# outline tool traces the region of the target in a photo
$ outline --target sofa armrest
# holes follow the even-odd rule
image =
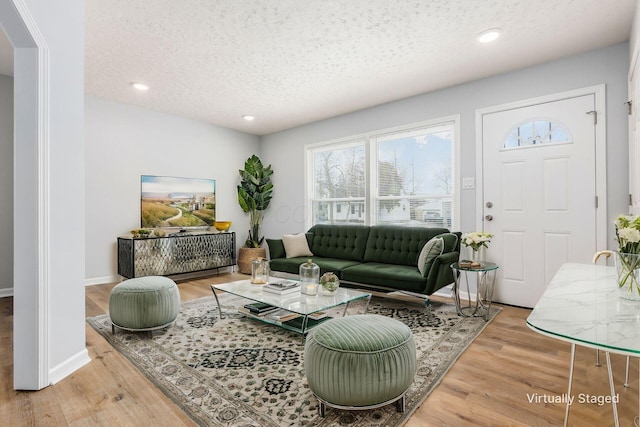
[[[450,267],[451,264],[459,260],[459,252],[455,251],[442,254],[435,258],[427,277],[424,294],[430,295],[439,289],[448,285],[454,282],[453,270]]]
[[[269,259],[285,258],[286,256],[284,245],[282,239],[265,239],[267,243],[269,250]]]

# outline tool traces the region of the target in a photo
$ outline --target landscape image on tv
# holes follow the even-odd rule
[[[141,226],[145,228],[168,227],[204,227],[213,225],[215,218],[215,180],[207,179],[188,178],[141,175]]]

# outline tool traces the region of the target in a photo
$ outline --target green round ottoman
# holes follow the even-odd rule
[[[413,336],[410,329],[403,323],[388,317],[376,315],[355,315],[329,320],[313,328],[306,339],[304,355],[304,367],[309,387],[320,402],[319,409],[321,416],[325,415],[326,406],[342,409],[370,409],[379,407],[395,402],[399,411],[404,412],[404,396],[414,379],[416,368],[416,351]]]
[[[111,290],[109,302],[109,313],[112,324],[112,332],[115,333],[115,328],[132,331],[150,331],[168,326],[174,322],[179,311],[180,299],[178,288],[174,281],[166,277],[154,276],[148,276],[125,280],[117,285]]]

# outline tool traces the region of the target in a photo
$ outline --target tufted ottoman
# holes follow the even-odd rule
[[[376,315],[354,315],[329,320],[314,328],[309,334],[305,344],[304,367],[309,386],[320,403],[320,414],[324,417],[326,405],[341,409],[371,409],[395,402],[399,411],[404,412],[404,395],[414,380],[416,369],[416,350],[411,330],[403,323],[387,317]]]
[[[126,280],[118,284],[111,290],[109,302],[109,313],[112,324],[112,332],[115,333],[115,328],[133,331],[150,331],[168,326],[175,321],[179,310],[180,300],[178,288],[174,281],[166,277],[154,276],[148,276]]]

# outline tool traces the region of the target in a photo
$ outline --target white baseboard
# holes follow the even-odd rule
[[[60,381],[90,362],[91,362],[91,358],[89,357],[88,352],[86,348],[81,351],[67,360],[53,368],[49,372],[49,376],[50,384],[52,385]]]
[[[85,286],[89,286],[94,285],[110,283],[119,282],[123,279],[121,276],[117,275],[113,276],[109,276],[90,278],[85,278]]]
[[[185,273],[168,276],[174,280],[186,280],[194,278],[199,278],[218,274],[228,272],[232,272],[236,269],[232,266],[227,267],[221,267],[217,269],[204,270],[195,272]],[[85,278],[85,286],[89,286],[112,283],[118,283],[126,279],[119,275],[114,275],[112,276],[108,276],[89,278]]]
[[[451,298],[452,294],[453,284],[444,287],[435,292],[433,295],[435,295],[446,298]]]
[[[11,288],[0,288],[0,298],[8,297],[12,297],[14,293],[14,291],[13,287],[9,287]]]

